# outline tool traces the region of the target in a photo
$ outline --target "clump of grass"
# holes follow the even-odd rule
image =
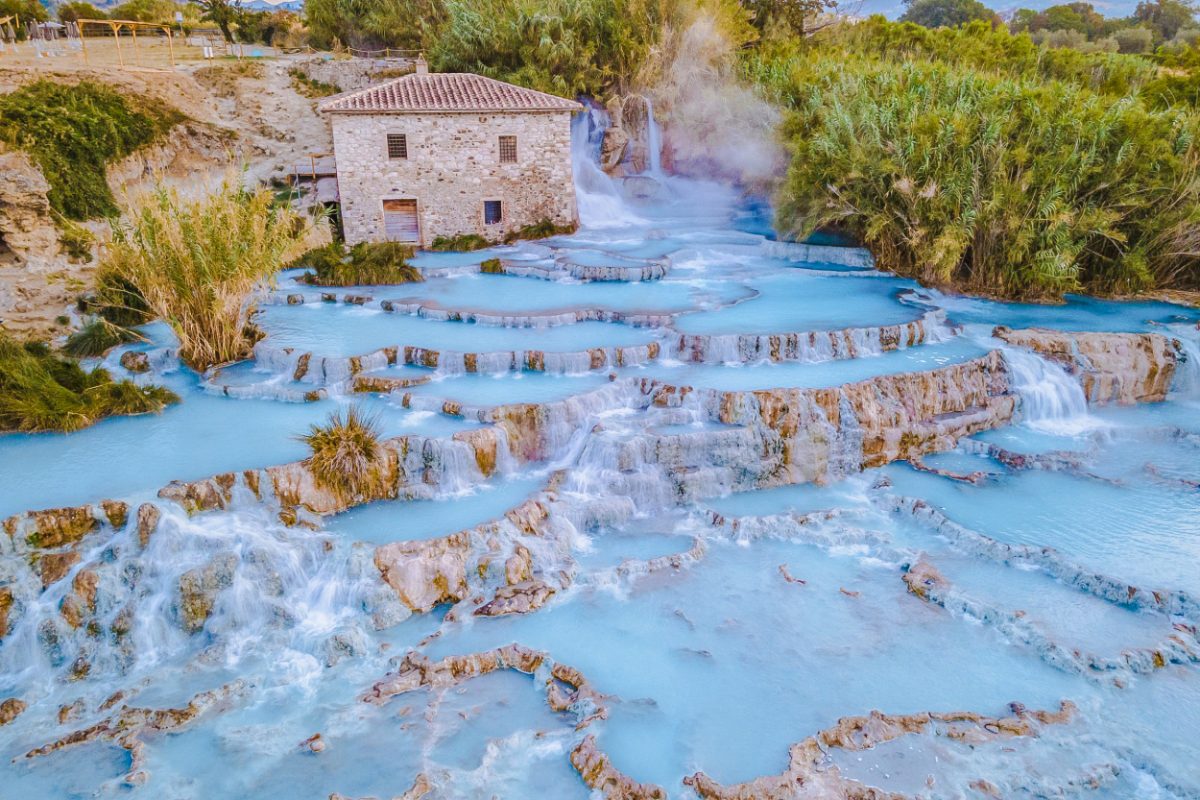
[[[314,240],[328,234],[324,226],[318,226],[291,209],[274,207],[270,190],[247,191],[228,178],[216,192],[197,200],[184,200],[175,191],[160,187],[129,213],[130,224],[116,228],[101,269],[123,280],[144,299],[151,312],[171,325],[180,342],[181,360],[198,371],[247,357],[256,339],[250,320],[258,297],[274,274]]]
[[[77,358],[101,356],[111,348],[121,344],[142,340],[141,336],[135,331],[116,325],[101,317],[94,317],[79,330],[69,336],[63,348],[68,355]]]
[[[70,86],[48,80],[39,80],[0,97],[0,141],[28,152],[43,172],[50,186],[48,197],[52,208],[66,218],[76,220],[115,215],[119,211],[106,180],[106,166],[161,138],[172,126],[187,119],[183,114],[158,102],[123,94],[107,86],[86,81]]]
[[[45,431],[69,432],[86,427],[105,417],[161,411],[168,404],[178,402],[179,398],[170,390],[155,386],[140,386],[129,381],[114,381],[107,371],[99,368],[86,372],[73,360],[56,355],[42,343],[21,343],[0,333],[0,431],[40,432]]]
[[[311,269],[304,277],[306,283],[321,286],[386,285],[419,282],[423,279],[419,271],[406,262],[413,254],[413,249],[409,246],[393,242],[373,243],[358,243],[348,250],[341,243],[333,242],[327,245],[308,251],[292,265]]]
[[[492,246],[491,242],[477,234],[459,234],[451,237],[437,236],[428,249],[439,252],[468,252],[483,249]]]
[[[95,242],[95,238],[91,231],[77,223],[60,217],[58,221],[59,225],[59,242],[71,261],[78,263],[88,263],[93,259],[92,248]]]
[[[342,91],[336,86],[313,78],[296,68],[291,68],[287,72],[292,79],[292,83],[297,92],[309,98],[322,98],[336,94]]]
[[[347,409],[344,416],[339,412],[332,413],[324,425],[312,425],[308,434],[299,437],[311,449],[310,468],[317,483],[344,499],[365,494],[372,488],[373,482],[379,480],[382,452],[378,419],[353,406]]]
[[[541,221],[524,226],[517,230],[509,232],[504,238],[504,244],[510,244],[519,240],[531,240],[548,238],[553,236],[573,234],[578,228],[577,224],[559,225],[548,219],[544,218]]]
[[[499,258],[491,258],[480,263],[480,272],[484,274],[504,274],[504,270],[502,262]]]
[[[129,328],[149,322],[153,317],[150,307],[143,296],[128,279],[118,274],[103,263],[94,277],[95,286],[92,295],[79,303],[80,310],[96,314],[115,326],[122,328]]]

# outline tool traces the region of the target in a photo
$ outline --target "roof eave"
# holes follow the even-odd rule
[[[365,115],[444,114],[524,113],[573,113],[583,110],[583,104],[575,104],[565,107],[517,108],[476,108],[454,109],[346,109],[322,107],[318,107],[318,113]]]

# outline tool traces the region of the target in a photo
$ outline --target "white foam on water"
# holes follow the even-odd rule
[[[580,223],[583,228],[616,228],[648,225],[648,221],[633,212],[627,205],[613,180],[599,168],[597,156],[604,132],[608,126],[607,115],[600,109],[589,107],[586,111],[576,114],[572,122],[572,165]]]
[[[1086,398],[1079,383],[1060,366],[1022,348],[1004,347],[1003,351],[1011,371],[1014,389],[1021,399],[1019,410],[1022,424],[1034,430],[1052,435],[1077,436],[1109,427],[1108,423],[1089,413]]]

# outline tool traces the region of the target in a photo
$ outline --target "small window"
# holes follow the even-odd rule
[[[499,157],[500,163],[517,163],[517,140],[516,136],[499,136]]]
[[[389,159],[408,159],[406,134],[387,134],[387,149]]]
[[[484,221],[486,225],[492,225],[499,224],[502,219],[502,206],[501,201],[497,200],[484,201]]]

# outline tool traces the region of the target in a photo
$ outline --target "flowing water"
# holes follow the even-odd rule
[[[848,745],[829,734],[804,779],[728,797],[847,797],[864,785],[912,797],[1200,798],[1200,332],[1195,308],[1074,298],[1050,308],[945,296],[875,270],[863,251],[774,242],[765,206],[724,186],[665,175],[655,151],[636,200],[594,163],[604,118],[595,110],[577,119],[573,161],[583,227],[575,235],[469,253],[420,253],[423,284],[313,290],[286,273],[255,319],[267,334],[251,361],[201,378],[179,364],[164,326],[150,326],[151,380],[171,386],[184,401],[157,416],[112,419],[75,434],[0,437],[0,516],[121,499],[130,511],[61,541],[30,538],[22,520],[0,535],[0,701],[15,697],[28,707],[0,730],[0,797],[295,798],[357,797],[510,798],[606,796],[594,770],[574,769],[571,756],[588,735],[614,772],[680,799],[707,787],[786,773],[790,748],[850,717],[963,711],[1007,721],[913,723],[899,736],[878,716]],[[365,407],[397,442],[398,490],[339,513],[296,509],[262,469],[306,457],[297,435],[351,403]],[[1134,405],[1093,403],[1070,367],[992,337],[995,326],[1166,334],[1182,356],[1165,401]],[[955,424],[978,403],[901,430],[935,385],[919,377],[940,369],[1002,371],[1017,402],[1015,417],[932,443],[925,458],[896,462],[867,447],[874,423],[895,427],[885,449]],[[541,666],[471,675],[464,666],[422,673],[412,666],[515,644],[545,653]],[[218,508],[199,511],[160,487],[231,472]],[[545,592],[527,613],[480,614],[507,590]],[[1076,711],[1008,735],[1022,708],[1054,711],[1066,700]],[[809,444],[779,444],[794,415]],[[404,691],[371,688],[390,675],[417,680]],[[138,525],[141,503],[158,506],[158,525]],[[509,275],[479,274],[487,258],[501,258]],[[643,797],[627,785],[609,797]]]

